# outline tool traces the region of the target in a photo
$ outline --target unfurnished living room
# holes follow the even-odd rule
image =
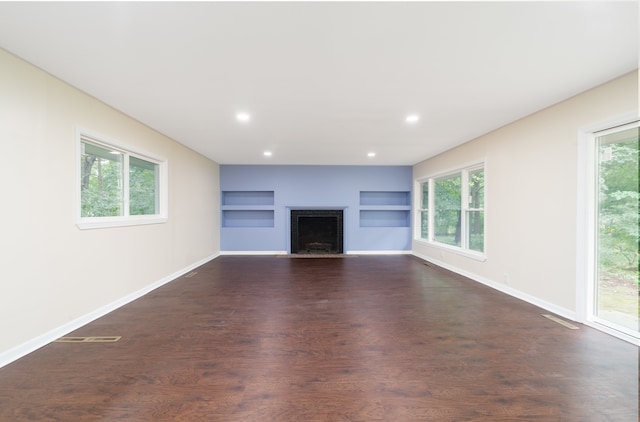
[[[638,347],[640,343],[638,245],[640,120],[638,97],[638,1],[168,2],[0,2],[0,139],[7,155],[0,169],[3,195],[0,267],[0,421],[638,421]]]

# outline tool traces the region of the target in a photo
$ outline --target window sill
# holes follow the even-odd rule
[[[152,216],[141,216],[139,217],[107,217],[88,219],[89,218],[81,219],[75,223],[77,227],[82,230],[115,227],[136,226],[140,225],[159,224],[167,223],[168,217]]]
[[[448,245],[442,243],[434,242],[427,241],[423,239],[414,238],[414,241],[422,245],[428,246],[437,249],[445,250],[449,252],[482,262],[485,262],[487,259],[486,254],[482,252],[478,252],[469,250],[465,250],[460,248]]]

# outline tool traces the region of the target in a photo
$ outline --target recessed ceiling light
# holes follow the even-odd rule
[[[416,114],[411,114],[406,116],[405,121],[408,123],[415,123],[419,120],[419,116]]]
[[[370,152],[366,155],[371,158],[372,158],[376,156],[376,153],[374,152]]]
[[[263,155],[266,157],[270,157],[272,156],[272,152],[270,151],[264,151]]]
[[[251,117],[248,113],[242,112],[236,114],[236,119],[241,122],[247,122],[249,121]]]

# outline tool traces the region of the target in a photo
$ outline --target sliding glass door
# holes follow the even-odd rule
[[[639,322],[640,311],[639,302],[640,286],[638,254],[639,250],[639,170],[640,130],[638,122],[596,133],[596,155],[597,167],[595,185],[595,256],[593,320],[615,330],[637,337],[640,331]]]

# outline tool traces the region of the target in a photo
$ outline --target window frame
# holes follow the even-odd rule
[[[462,201],[463,205],[462,212],[464,213],[462,234],[464,237],[466,244],[466,250],[478,253],[483,254],[486,246],[486,230],[484,230],[484,224],[486,220],[486,215],[485,192],[483,195],[482,207],[478,208],[474,208],[471,206],[472,202],[472,196],[470,190],[470,174],[477,172],[481,170],[483,174],[483,189],[486,189],[486,175],[484,166],[484,162],[482,165],[477,165],[465,168],[463,171],[463,181]],[[482,212],[483,218],[483,244],[482,251],[478,251],[470,247],[471,240],[470,225],[470,212]],[[467,197],[467,201],[463,200]]]
[[[579,322],[635,345],[640,345],[640,340],[636,333],[627,333],[600,323],[593,317],[595,300],[594,293],[596,270],[596,230],[597,226],[595,209],[597,198],[597,191],[596,136],[604,134],[608,130],[632,124],[638,121],[638,109],[605,120],[580,127],[577,132],[578,143],[577,154],[577,168],[578,178],[577,182],[576,235],[575,239],[576,251],[576,312],[575,319]]]
[[[433,208],[433,177],[422,181],[418,181],[417,186],[420,188],[415,190],[418,192],[419,198],[415,202],[421,206],[416,211],[417,218],[416,225],[415,223],[416,231],[415,236],[416,240],[421,240],[428,241],[432,232],[432,225],[430,222],[430,212]],[[427,212],[427,238],[422,237],[423,230],[423,214]],[[427,206],[425,209],[423,199],[424,187],[425,183],[427,186]]]
[[[486,187],[486,161],[482,161],[425,177],[415,179],[417,196],[415,202],[417,204],[414,237],[415,241],[423,244],[442,249],[480,261],[486,261],[486,200],[487,196]],[[461,208],[460,246],[451,245],[437,241],[434,236],[435,206],[435,188],[436,180],[449,178],[458,174],[461,178]],[[468,230],[469,211],[482,211],[484,215],[483,240],[483,252],[470,249]],[[484,176],[484,199],[482,208],[471,208],[469,201],[469,174],[482,169]],[[428,215],[427,239],[422,237],[422,216],[425,211]],[[428,208],[422,207],[424,185],[428,184]]]
[[[76,225],[80,230],[89,229],[156,224],[161,224],[168,221],[168,159],[130,146],[122,142],[78,127],[76,131],[76,150],[75,154],[76,170],[75,184],[76,188]],[[85,142],[101,147],[117,151],[123,154],[122,169],[122,216],[82,217],[82,160],[83,146]],[[130,195],[129,187],[130,167],[129,160],[130,156],[158,165],[157,184],[157,213],[144,215],[129,215]]]
[[[462,199],[465,195],[464,185],[465,187],[465,178],[461,171],[456,171],[433,178],[433,182],[429,185],[433,190],[429,190],[429,197],[432,198],[433,202],[431,209],[432,211],[429,215],[429,223],[431,230],[429,232],[428,240],[440,245],[444,245],[456,248],[464,249],[463,235],[466,227],[463,215],[465,212]],[[459,179],[460,187],[460,199],[458,203],[459,208],[445,210],[445,212],[450,211],[455,211],[459,213],[460,226],[459,230],[460,238],[459,242],[460,246],[442,241],[436,240],[438,236],[435,229],[436,223],[436,219],[439,210],[442,211],[442,208],[438,208],[437,201],[439,181],[443,182],[452,180],[453,179]]]
[[[634,344],[640,345],[640,333],[602,317],[598,313],[598,282],[599,262],[598,257],[600,240],[598,235],[599,215],[599,182],[601,169],[599,162],[599,138],[628,129],[640,128],[640,122],[637,115],[633,114],[628,117],[603,123],[583,130],[580,135],[581,141],[579,154],[586,159],[580,171],[582,178],[578,194],[580,203],[584,204],[583,213],[578,215],[578,229],[577,278],[577,286],[578,320],[592,327]]]

